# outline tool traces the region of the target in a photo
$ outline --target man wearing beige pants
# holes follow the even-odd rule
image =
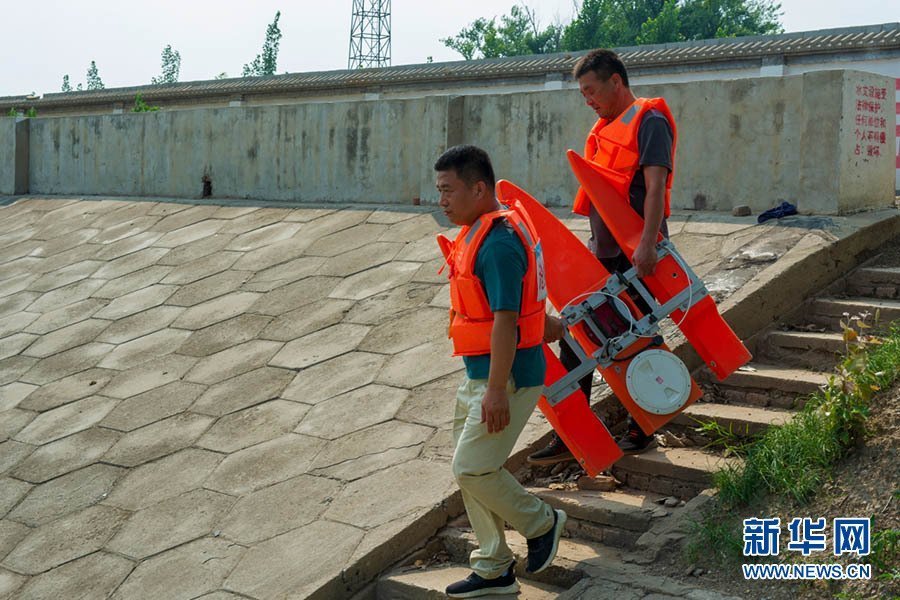
[[[480,546],[469,556],[473,572],[467,579],[448,585],[447,594],[454,599],[517,592],[513,554],[505,542],[504,523],[508,523],[528,540],[528,572],[535,573],[547,568],[555,556],[567,515],[527,492],[503,466],[542,393],[545,367],[542,347],[546,294],[539,241],[525,214],[505,208],[494,198],[494,172],[486,152],[472,146],[456,146],[444,153],[435,164],[440,205],[450,220],[463,228],[453,243],[442,237],[438,239],[450,270],[451,304],[450,334],[456,355],[462,355],[468,376],[457,392],[453,434],[454,444],[453,471],[462,492],[467,514]]]

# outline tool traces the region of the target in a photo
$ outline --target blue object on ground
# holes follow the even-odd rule
[[[765,211],[758,216],[757,223],[762,223],[767,220],[775,218],[779,218],[791,215],[794,215],[798,213],[796,206],[784,200],[779,206]]]

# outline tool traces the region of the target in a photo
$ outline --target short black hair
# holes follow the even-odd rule
[[[434,170],[439,172],[453,170],[467,185],[471,186],[478,181],[485,181],[492,189],[495,185],[495,176],[489,155],[482,149],[472,145],[457,145],[446,150],[437,160],[434,165]]]
[[[607,80],[614,74],[618,73],[622,79],[624,86],[629,87],[628,75],[624,64],[616,53],[607,49],[595,49],[580,58],[573,69],[573,76],[577,79],[589,72],[592,71],[602,80]]]

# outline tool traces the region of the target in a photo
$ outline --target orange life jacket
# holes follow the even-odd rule
[[[627,180],[626,190],[630,188],[631,181],[640,167],[639,163],[638,132],[643,117],[647,111],[655,109],[661,112],[667,120],[671,129],[673,141],[672,152],[673,169],[667,174],[665,194],[664,217],[670,217],[670,199],[674,170],[675,150],[677,139],[676,124],[669,108],[663,98],[637,98],[634,103],[613,121],[602,118],[598,120],[587,137],[584,153],[584,158],[623,174]],[[583,190],[579,189],[574,201],[573,213],[589,216],[590,200]]]
[[[454,355],[468,356],[489,354],[491,350],[491,335],[494,317],[488,298],[481,281],[474,272],[478,250],[497,219],[506,219],[521,241],[525,249],[527,258],[527,268],[523,281],[522,299],[517,322],[518,334],[517,348],[526,348],[542,344],[543,339],[545,311],[546,285],[540,241],[530,220],[518,201],[503,210],[486,213],[470,226],[464,226],[452,243],[446,236],[438,235],[438,243],[449,266],[450,294],[451,301],[449,335],[453,342]]]

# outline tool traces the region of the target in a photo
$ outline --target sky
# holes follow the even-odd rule
[[[266,28],[278,10],[282,12],[279,24],[283,35],[278,56],[278,73],[347,69],[352,0],[256,0],[252,2],[225,0],[159,0],[138,4],[116,0],[45,0],[38,4],[10,1],[3,3],[4,28],[0,43],[0,96],[35,94],[60,91],[63,75],[69,74],[72,87],[85,82],[87,68],[93,59],[106,88],[148,84],[160,71],[160,53],[168,43],[182,55],[180,81],[208,80],[223,72],[235,77],[261,51]],[[477,18],[506,15],[517,0],[455,0],[451,3],[416,0],[392,0],[392,65],[424,63],[429,56],[436,62],[462,59],[457,53],[441,44],[440,39],[453,36]],[[787,32],[900,21],[898,6],[888,0],[782,0],[782,23]],[[557,21],[567,24],[574,14],[573,0],[524,0],[527,5],[536,9],[541,26]]]

